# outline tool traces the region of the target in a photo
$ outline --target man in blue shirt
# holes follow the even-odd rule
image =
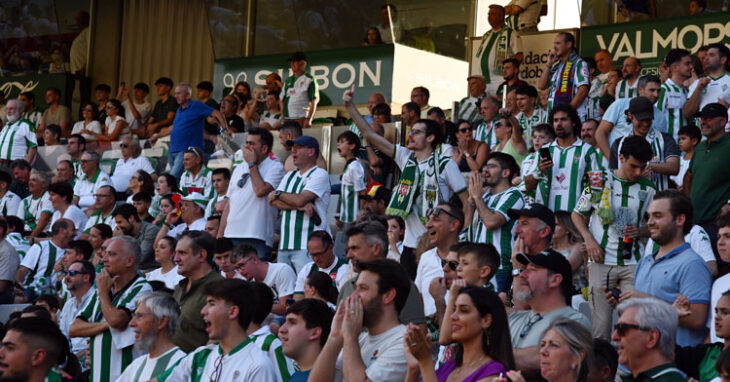
[[[176,113],[172,125],[161,129],[160,132],[154,134],[149,138],[153,143],[158,139],[170,134],[170,147],[168,157],[168,162],[170,165],[170,173],[174,176],[179,179],[183,170],[183,154],[186,149],[190,147],[199,147],[202,151],[204,147],[203,136],[204,125],[207,117],[211,116],[215,119],[219,126],[227,126],[226,119],[220,111],[212,108],[201,102],[196,100],[191,100],[192,87],[187,83],[179,83],[175,88],[174,95],[179,107]]]
[[[710,272],[702,258],[684,241],[684,235],[689,232],[693,224],[692,219],[693,211],[692,204],[688,197],[676,190],[666,190],[656,194],[648,209],[649,218],[648,227],[652,240],[659,245],[659,250],[650,256],[643,257],[639,262],[636,269],[634,290],[621,292],[619,302],[634,297],[654,297],[672,304],[680,296],[686,297],[690,304],[680,316],[676,339],[677,346],[692,346],[702,343],[706,334],[705,326],[709,303],[712,280]],[[607,298],[610,304],[614,305],[616,300],[611,292],[607,291]]]

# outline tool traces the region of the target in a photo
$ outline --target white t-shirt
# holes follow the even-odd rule
[[[345,277],[349,268],[348,263],[339,259],[336,256],[335,259],[329,267],[325,268],[318,268],[318,271],[329,274],[332,277],[334,273],[334,281],[338,291],[344,282],[348,280]],[[294,291],[295,294],[303,294],[306,280],[315,265],[314,262],[309,262],[302,267],[297,276]]]
[[[716,332],[714,323],[715,317],[715,308],[718,301],[724,292],[730,289],[730,273],[715,280],[712,286],[711,295],[711,303],[706,326],[710,327],[710,343],[722,342],[725,340],[718,337]]]
[[[407,368],[406,360],[403,354],[403,338],[406,328],[404,325],[400,324],[378,335],[372,336],[365,332],[361,333],[359,337],[360,353],[363,362],[366,368],[366,375],[369,380],[381,382],[400,382],[405,379]],[[341,351],[335,366],[334,381],[339,382],[344,380],[342,372],[343,366],[343,357]]]
[[[227,196],[229,200],[229,213],[224,235],[228,238],[250,238],[264,240],[267,246],[273,246],[273,239],[278,210],[269,204],[267,195],[256,197],[250,177],[249,172],[248,164],[244,162],[234,168],[227,192]],[[284,174],[282,162],[267,157],[258,166],[259,173],[264,182],[270,184],[274,189],[278,187]],[[239,188],[238,183],[244,176],[248,178],[243,186]],[[251,217],[256,217],[256,224],[251,224]]]
[[[691,159],[686,159],[685,160],[684,155],[683,153],[680,157],[680,166],[679,173],[676,175],[670,176],[670,179],[676,183],[679,188],[683,185],[683,179],[689,167],[689,165],[691,161]]]
[[[342,175],[340,205],[340,220],[344,223],[351,223],[355,221],[357,217],[359,209],[359,195],[361,191],[366,189],[365,176],[365,171],[362,165],[357,159],[354,159],[347,164],[344,172]]]
[[[722,99],[725,103],[730,103],[730,73],[726,73],[717,78],[708,77],[711,81],[702,92],[701,101],[698,110],[702,110],[703,107],[710,103],[717,103],[718,99]],[[699,78],[689,87],[688,98],[691,97],[698,85]],[[726,132],[730,126],[730,109],[728,112],[728,121],[726,125]]]
[[[275,303],[279,303],[278,299],[284,296],[288,296],[294,294],[296,276],[292,267],[288,264],[276,263],[269,263],[269,267],[266,276],[262,282],[270,287],[274,293]]]
[[[458,167],[454,161],[450,160],[443,170],[439,175],[439,187],[441,194],[443,200],[448,200],[452,194],[466,190],[466,184],[464,178],[461,174]],[[416,247],[419,239],[426,231],[424,224],[421,222],[416,212],[412,210],[407,217],[406,222],[406,229],[404,241],[404,246],[412,248]],[[402,171],[405,167],[412,152],[412,151],[400,145],[396,145],[394,159],[395,162]],[[419,163],[419,171],[425,171],[428,166],[428,159]],[[420,202],[420,197],[416,194],[414,204],[414,209],[417,208],[416,204]]]
[[[113,186],[110,179],[110,176],[100,169],[98,169],[96,173],[89,179],[86,174],[82,174],[82,178],[77,180],[74,186],[74,195],[80,199],[78,204],[80,208],[85,209],[91,206],[95,203],[95,193],[100,187],[108,185]],[[125,191],[123,190],[115,190],[118,191]]]
[[[38,243],[30,247],[20,265],[29,269],[35,271],[33,280],[26,278],[25,285],[29,285],[33,282],[40,278],[45,277],[47,283],[54,273],[53,268],[56,263],[61,260],[65,253],[65,249],[58,247],[51,240],[47,240]]]
[[[86,124],[85,130],[92,131],[98,134],[102,134],[102,126],[98,121],[94,120],[87,125]],[[82,120],[75,123],[72,130],[72,134],[80,134],[81,131],[84,130],[84,125],[85,121]],[[88,141],[95,141],[97,140],[95,136],[90,134],[85,133],[81,135]]]
[[[129,187],[130,178],[139,170],[143,170],[149,174],[153,174],[155,171],[150,162],[149,159],[143,156],[139,156],[134,158],[130,158],[126,160],[123,158],[119,158],[114,169],[113,175],[110,177],[116,191],[123,192]]]
[[[13,215],[17,213],[19,206],[21,202],[21,198],[16,194],[8,190],[5,194],[0,200],[0,214],[5,216],[9,215]]]
[[[183,232],[187,227],[188,231],[205,231],[206,220],[205,218],[201,218],[188,225],[184,224],[179,224],[172,229],[168,231],[167,236],[178,238],[182,235]]]
[[[163,282],[168,289],[174,290],[178,283],[185,277],[178,273],[178,266],[174,265],[176,266],[166,273],[162,273],[162,269],[158,268],[151,271],[145,275],[147,281],[159,281]]]
[[[427,316],[433,315],[436,311],[435,302],[429,291],[430,284],[433,279],[444,276],[440,258],[437,252],[437,248],[434,248],[422,253],[418,265],[416,278],[414,282],[422,296],[424,308],[424,314]]]
[[[136,119],[130,108],[130,100],[128,99],[121,103],[125,110],[125,119],[128,125],[130,130],[134,131],[139,129],[146,121],[152,112],[153,106],[149,102],[145,101],[141,104],[134,103],[136,109],[140,115],[140,119]]]
[[[29,149],[33,147],[37,147],[36,134],[32,125],[28,120],[20,119],[15,122],[6,124],[0,132],[0,159],[9,160],[24,159]]]
[[[68,207],[62,216],[61,211],[57,210],[53,213],[51,220],[51,227],[58,219],[63,218],[68,219],[74,222],[74,225],[77,231],[77,237],[82,234],[88,220],[88,217],[76,206],[72,204],[68,206]]]
[[[161,372],[171,367],[179,360],[187,355],[178,346],[173,348],[155,358],[151,358],[149,354],[142,355],[134,360],[130,365],[125,368],[123,372],[115,381],[118,382],[147,381],[154,377]]]
[[[126,122],[125,118],[119,115],[118,115],[113,119],[113,121],[111,117],[107,117],[105,120],[105,125],[107,129],[107,134],[105,135],[111,136],[115,129],[117,125],[118,121],[124,121]],[[125,122],[125,125],[120,133],[120,137],[122,135],[129,134],[129,127]]]

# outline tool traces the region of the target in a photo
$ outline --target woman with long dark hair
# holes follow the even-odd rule
[[[134,175],[130,177],[129,186],[127,191],[128,195],[126,202],[133,205],[132,197],[136,194],[143,191],[149,193],[147,194],[153,195],[155,190],[155,183],[152,178],[150,174],[145,171],[140,169],[136,171]]]

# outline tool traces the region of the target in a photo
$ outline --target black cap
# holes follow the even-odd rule
[[[173,86],[173,82],[170,78],[166,77],[160,77],[155,81],[154,85],[162,84],[171,87]]]
[[[289,62],[294,61],[307,61],[307,57],[306,56],[303,52],[299,51],[298,52],[294,52],[288,59]]]
[[[698,112],[694,114],[694,117],[703,117],[708,118],[723,117],[727,118],[728,117],[727,113],[728,109],[723,105],[719,103],[711,103],[706,105]]]
[[[521,209],[511,209],[507,211],[508,216],[512,219],[516,219],[521,216],[530,217],[534,217],[539,219],[545,223],[551,228],[551,232],[555,232],[555,219],[553,211],[541,204],[537,203],[532,203],[531,205],[526,205]]]
[[[197,89],[206,90],[210,92],[214,91],[213,90],[213,85],[211,82],[207,81],[201,81],[203,82],[199,82],[196,87]]]
[[[561,288],[563,295],[568,299],[572,296],[573,288],[572,271],[571,266],[566,257],[552,249],[550,249],[535,255],[529,255],[522,253],[518,253],[516,256],[516,260],[522,264],[527,265],[531,263],[537,266],[545,268],[551,271],[562,275]]]
[[[319,145],[318,141],[314,138],[310,136],[303,135],[293,140],[289,140],[286,142],[287,146],[291,146],[296,145],[313,148],[316,150],[317,154],[319,153]]]
[[[653,120],[654,116],[654,106],[648,98],[640,96],[633,98],[630,102],[628,111],[632,114],[634,118],[640,121],[647,120]]]
[[[391,196],[391,191],[381,185],[377,185],[372,187],[366,194],[360,194],[358,199],[365,200],[380,200],[388,202]]]

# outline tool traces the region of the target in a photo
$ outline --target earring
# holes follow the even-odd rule
[[[572,364],[571,367],[572,370],[576,370],[578,366],[577,364]]]

